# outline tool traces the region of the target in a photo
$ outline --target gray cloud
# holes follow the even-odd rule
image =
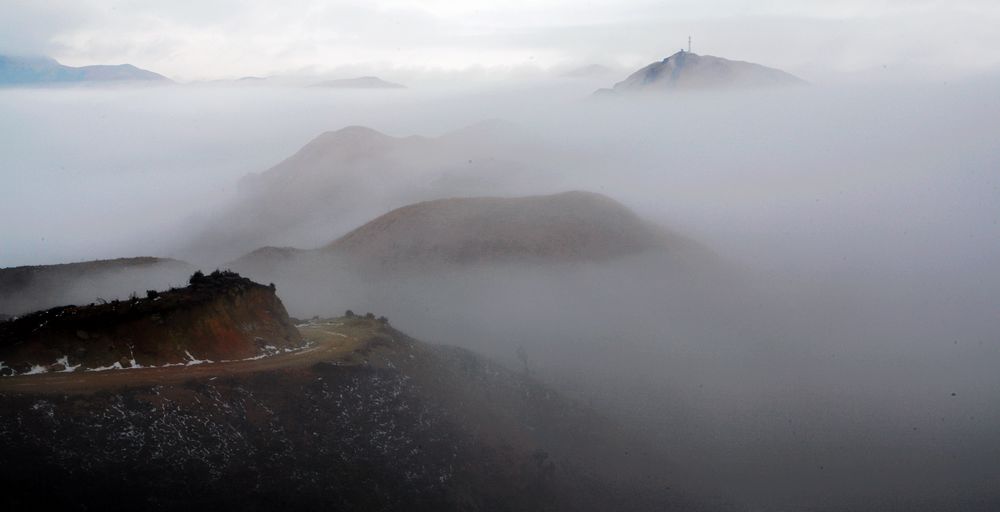
[[[17,0],[0,5],[0,17],[8,28],[0,36],[1,52],[52,54],[73,64],[129,61],[181,79],[192,79],[291,72],[301,70],[328,71],[343,66],[365,64],[384,69],[428,69],[451,70],[482,66],[502,75],[512,67],[531,65],[542,67],[599,62],[633,67],[669,54],[693,34],[698,51],[727,57],[758,61],[821,80],[832,80],[842,73],[865,73],[867,77],[890,73],[909,78],[924,76],[946,79],[997,67],[1000,62],[1000,36],[994,28],[1000,21],[1000,9],[994,2],[970,0],[959,2],[918,1],[754,2],[619,2],[597,1],[585,5],[559,0],[536,2],[323,2],[308,0],[281,3],[216,0],[201,2],[26,2]]]

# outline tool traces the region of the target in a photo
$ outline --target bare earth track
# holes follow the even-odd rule
[[[374,339],[381,324],[376,321],[360,318],[319,319],[297,326],[307,344],[302,349],[251,360],[208,362],[184,366],[155,367],[100,371],[82,371],[24,375],[0,378],[0,393],[11,392],[46,393],[83,393],[124,387],[174,383],[265,371],[305,367],[320,362],[334,362],[344,365],[358,364],[357,351],[365,347]]]

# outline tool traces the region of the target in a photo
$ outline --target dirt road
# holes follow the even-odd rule
[[[351,356],[369,340],[374,337],[379,326],[375,321],[359,318],[340,318],[315,321],[298,327],[306,343],[305,348],[252,360],[209,362],[183,366],[152,367],[116,370],[63,372],[13,376],[0,378],[0,393],[84,393],[113,388],[184,382],[190,380],[211,379],[233,375],[287,368],[303,367],[322,361],[338,361],[344,364],[354,364]]]

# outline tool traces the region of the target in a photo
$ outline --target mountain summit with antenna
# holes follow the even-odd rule
[[[691,40],[689,35],[688,50],[682,49],[661,61],[652,63],[633,73],[624,80],[614,85],[612,89],[601,89],[594,93],[599,95],[695,90],[746,89],[799,85],[805,85],[805,81],[784,71],[749,62],[735,61],[713,56],[698,55],[690,51]]]

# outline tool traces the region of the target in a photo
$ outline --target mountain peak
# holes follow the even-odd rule
[[[371,139],[388,139],[392,137],[379,131],[369,127],[358,125],[350,125],[339,129],[327,131],[317,136],[315,140],[323,139],[324,140],[348,140]]]
[[[0,85],[14,85],[23,86],[88,82],[115,82],[136,81],[169,83],[171,81],[162,75],[129,64],[107,65],[93,65],[78,67],[66,66],[51,58],[42,56],[21,57],[0,55]]]
[[[333,150],[344,157],[351,158],[381,153],[390,147],[401,139],[386,134],[368,127],[357,125],[352,125],[336,130],[324,132],[305,145],[296,155],[313,156],[325,154]]]
[[[650,64],[629,75],[626,79],[614,85],[613,89],[603,89],[599,92],[603,94],[610,93],[657,92],[679,90],[747,89],[805,84],[803,80],[783,71],[758,64],[741,61],[735,61],[708,55],[700,55],[682,50],[661,60]]]
[[[663,62],[673,59],[685,58],[692,57],[700,57],[697,54],[683,50],[680,50],[675,53],[663,59]]]

